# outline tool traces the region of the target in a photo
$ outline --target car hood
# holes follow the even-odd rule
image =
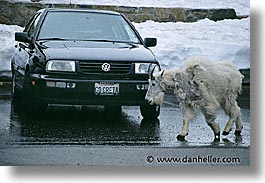
[[[54,59],[81,60],[114,61],[130,61],[139,62],[143,61],[148,62],[156,62],[155,58],[153,54],[149,49],[144,47],[143,45],[137,44],[132,45],[132,44],[123,43],[103,42],[79,41],[47,41],[40,43],[40,46],[48,61],[49,60]]]

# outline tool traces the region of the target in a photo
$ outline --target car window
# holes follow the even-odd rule
[[[124,19],[122,16],[102,13],[86,12],[49,12],[46,17],[42,25],[41,29],[39,33],[38,40],[43,39],[59,38],[62,39],[85,40],[104,40],[117,41],[128,42],[139,43],[139,40],[135,33]]]

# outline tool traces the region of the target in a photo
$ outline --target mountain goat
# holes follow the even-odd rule
[[[177,138],[180,141],[184,141],[185,137],[188,133],[189,122],[196,116],[196,112],[195,108],[200,108],[204,116],[207,123],[214,133],[214,141],[220,141],[220,130],[219,126],[215,121],[218,109],[222,108],[229,117],[229,119],[223,131],[222,135],[228,135],[231,130],[234,122],[236,125],[235,135],[240,135],[243,127],[240,110],[236,100],[239,92],[240,94],[243,76],[232,64],[221,62],[213,62],[203,57],[192,57],[186,61],[185,67],[181,70],[179,68],[157,72],[151,72],[149,82],[149,87],[145,98],[150,105],[156,104],[161,105],[163,101],[164,93],[166,89],[172,88],[181,105],[183,116],[183,123],[182,130],[178,133]]]

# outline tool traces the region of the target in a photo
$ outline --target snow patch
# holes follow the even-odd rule
[[[12,56],[14,53],[15,49],[14,45],[16,44],[14,36],[15,32],[24,30],[22,29],[24,28],[14,25],[8,25],[0,24],[0,75],[3,76],[10,76],[11,64],[11,60]]]
[[[147,21],[143,23],[133,23],[136,28],[142,37],[156,37],[158,43],[156,47],[151,48],[159,61],[163,69],[169,69],[178,66],[183,66],[185,58],[195,55],[199,55],[206,56],[215,61],[231,61],[239,68],[250,68],[250,19],[249,19],[237,20],[227,20],[215,22],[207,19],[192,23],[185,23],[181,22],[171,23],[160,23],[152,21]]]

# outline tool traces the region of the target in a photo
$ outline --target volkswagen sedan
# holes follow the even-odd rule
[[[48,105],[104,105],[115,111],[120,111],[122,105],[133,105],[140,106],[141,114],[145,117],[158,117],[159,113],[159,106],[150,106],[146,104],[145,95],[148,85],[148,74],[153,68],[160,69],[159,64],[154,55],[148,47],[156,46],[156,38],[148,38],[142,39],[137,31],[128,19],[122,14],[116,12],[96,10],[64,9],[47,8],[41,10],[36,13],[25,27],[24,32],[15,32],[15,39],[17,42],[15,53],[11,61],[12,77],[12,91],[13,101],[15,104],[20,103],[24,111],[37,114],[45,111]]]

